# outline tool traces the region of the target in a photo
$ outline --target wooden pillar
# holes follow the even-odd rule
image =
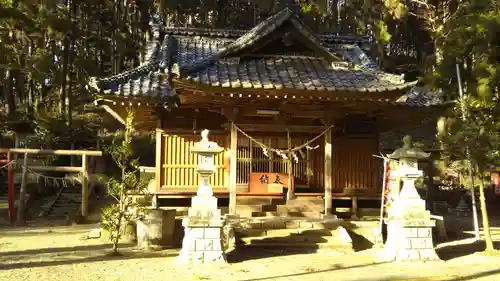
[[[8,210],[9,220],[12,226],[14,224],[15,220],[14,210],[15,210],[15,196],[14,175],[14,170],[16,165],[15,162],[12,162],[13,157],[12,153],[8,152],[7,155],[7,163],[9,163],[8,170]]]
[[[155,176],[156,192],[159,192],[161,185],[162,159],[162,144],[163,132],[161,129],[157,129],[156,132],[156,141],[155,162]]]
[[[22,170],[22,177],[20,193],[18,206],[17,213],[17,219],[16,223],[17,225],[21,225],[25,223],[25,209],[26,201],[27,189],[27,185],[28,177],[27,179],[28,169],[28,153],[24,153],[23,165]]]
[[[325,215],[333,215],[332,202],[332,185],[333,181],[332,176],[332,131],[328,130],[324,136],[324,175],[325,209]]]
[[[288,188],[287,193],[287,202],[295,198],[295,194],[294,190],[293,181],[294,174],[293,173],[293,167],[292,163],[293,159],[292,154],[293,153],[289,152],[287,156],[288,158],[286,162],[287,163],[287,167],[288,179],[287,184]],[[288,131],[287,129],[287,144],[288,150],[291,151],[292,147],[292,142],[289,129]]]
[[[75,157],[74,155],[70,155],[70,166],[74,166],[75,164]],[[75,150],[75,143],[73,142],[71,142],[70,146],[70,150]]]
[[[357,196],[353,196],[352,199],[352,208],[353,218],[358,218],[358,198]]]
[[[313,175],[313,167],[312,163],[313,159],[312,158],[312,154],[310,150],[308,149],[307,148],[306,155],[306,168],[308,189],[312,187]]]
[[[433,213],[434,211],[434,205],[435,199],[439,194],[439,188],[435,185],[434,184],[434,179],[433,181],[435,168],[434,166],[434,162],[436,155],[431,154],[430,158],[428,160],[427,167],[424,173],[425,184],[427,189],[426,198],[426,208]]]
[[[236,214],[236,200],[237,192],[236,188],[237,178],[237,139],[238,139],[236,126],[231,121],[230,142],[230,154],[229,185],[229,213],[233,215]]]
[[[82,172],[82,189],[81,194],[82,192],[81,211],[81,215],[84,220],[88,217],[88,213],[89,193],[89,189],[88,168],[88,156],[86,155],[82,155],[82,164],[81,168]]]

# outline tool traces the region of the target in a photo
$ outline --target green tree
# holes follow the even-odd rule
[[[102,175],[103,181],[107,183],[107,192],[117,202],[104,208],[101,215],[101,226],[109,233],[111,242],[113,243],[113,254],[118,254],[118,244],[123,233],[125,224],[139,218],[144,211],[132,198],[131,195],[136,194],[145,194],[145,185],[141,182],[137,175],[139,168],[139,163],[137,159],[133,159],[132,138],[134,132],[133,123],[133,113],[130,111],[127,116],[125,129],[122,135],[118,135],[114,138],[112,143],[107,149],[120,171],[119,177],[110,177]]]
[[[465,98],[460,100],[458,106],[444,127],[440,131],[438,136],[443,145],[444,155],[449,162],[459,166],[458,168],[463,172],[467,172],[466,165],[469,164],[461,159],[468,159],[472,166],[473,176],[479,183],[480,203],[486,246],[486,251],[493,251],[494,247],[490,233],[488,217],[484,192],[484,177],[486,165],[499,163],[500,132],[500,119],[492,114],[491,109],[496,105],[492,104],[486,104],[470,98]],[[462,110],[465,110],[465,118],[461,118]]]

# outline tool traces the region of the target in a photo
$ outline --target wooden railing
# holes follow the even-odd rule
[[[166,189],[197,188],[199,181],[196,169],[198,162],[198,157],[194,154],[190,152],[190,148],[201,138],[197,135],[177,135],[160,132],[161,148],[160,152],[161,154],[159,171],[160,181],[160,189]],[[215,157],[216,172],[211,178],[211,183],[214,188],[228,188],[228,160],[226,159],[227,149]],[[211,140],[217,142],[222,147],[228,147],[227,136],[216,135],[211,137]]]
[[[242,136],[238,138],[237,163],[237,184],[249,184],[249,173],[281,173],[288,174],[287,161],[289,161],[273,153],[269,153],[266,157],[263,152],[262,148],[252,143],[248,138]],[[312,171],[312,153],[303,150],[304,155],[298,154],[298,162],[292,161],[292,171],[296,180],[305,184],[309,184]],[[287,142],[286,137],[262,137],[258,140],[271,147],[286,150],[287,148]],[[293,145],[297,145],[307,141],[307,137],[293,138],[292,137]]]
[[[82,156],[81,166],[77,167],[73,166],[30,166],[29,170],[44,172],[48,171],[57,172],[80,173],[82,174],[82,191],[81,214],[84,219],[88,216],[88,196],[89,192],[88,161],[88,157],[93,156],[102,156],[102,151],[74,150],[50,150],[40,149],[18,148],[0,148],[0,154],[7,154],[9,160],[12,154],[24,154],[22,165],[22,180],[20,190],[19,204],[17,210],[17,223],[19,224],[24,223],[25,205],[26,201],[27,191],[29,156],[38,155],[49,155],[60,156],[64,155],[69,156]],[[12,171],[13,167],[9,170],[9,214],[11,222],[13,222],[14,194],[14,184]],[[14,163],[8,163],[14,167]]]
[[[378,153],[378,142],[374,137],[360,138],[351,138],[333,137],[332,167],[333,171],[332,176],[334,192],[343,192],[347,190],[370,191],[379,188],[378,160],[371,155]],[[160,179],[158,186],[159,190],[170,190],[195,189],[198,185],[198,177],[196,170],[198,159],[189,149],[201,138],[197,135],[169,134],[159,130],[156,137],[161,141],[157,144],[157,164],[156,177]],[[262,148],[257,146],[243,136],[239,134],[237,146],[237,174],[236,181],[237,185],[248,185],[250,172],[282,173],[287,174],[287,161],[275,154],[264,155]],[[304,185],[320,191],[324,186],[324,149],[323,140],[319,139],[317,143],[319,147],[308,152],[304,150],[304,154],[298,155],[298,162],[293,161],[293,172],[296,185]],[[229,135],[212,135],[210,139],[226,149],[215,157],[216,173],[211,178],[211,183],[214,189],[227,189],[229,185]],[[261,137],[260,141],[272,147],[286,149],[287,145],[285,137]],[[292,137],[294,147],[309,140],[308,136]]]

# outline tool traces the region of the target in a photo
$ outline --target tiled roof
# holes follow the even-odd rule
[[[173,76],[174,81],[218,87],[252,89],[290,89],[320,91],[327,91],[329,95],[336,91],[349,92],[382,92],[409,89],[414,83],[405,82],[403,76],[386,73],[378,69],[374,61],[366,55],[363,49],[367,42],[367,38],[327,35],[315,35],[287,8],[260,23],[250,31],[162,27],[155,26],[153,31],[156,35],[165,34],[164,39],[157,36],[149,43],[141,66],[114,76],[94,81],[94,86],[105,93],[123,96],[144,96],[156,98],[168,98],[173,95],[168,78]],[[286,23],[291,24],[296,32],[313,47],[318,56],[292,56],[288,55],[244,56],[265,43],[267,37]]]
[[[199,70],[186,73],[185,79],[193,82],[216,87],[280,89],[286,88],[290,89],[328,91],[371,92],[380,92],[398,90],[403,85],[407,87],[401,77],[389,74],[376,70],[356,70],[340,65],[333,65],[323,58],[303,57],[284,57],[277,57],[236,61],[217,61]],[[190,51],[185,54],[192,54]]]

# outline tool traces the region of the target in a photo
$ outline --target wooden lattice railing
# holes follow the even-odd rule
[[[180,135],[161,133],[161,156],[160,179],[160,188],[193,188],[197,188],[199,181],[198,176],[196,172],[196,168],[198,163],[198,157],[194,154],[190,152],[190,148],[201,138],[197,135]],[[211,178],[211,185],[215,188],[228,188],[228,161],[226,161],[227,149],[215,157],[216,172]],[[211,136],[211,140],[216,142],[222,147],[228,148],[226,136],[215,135]]]

